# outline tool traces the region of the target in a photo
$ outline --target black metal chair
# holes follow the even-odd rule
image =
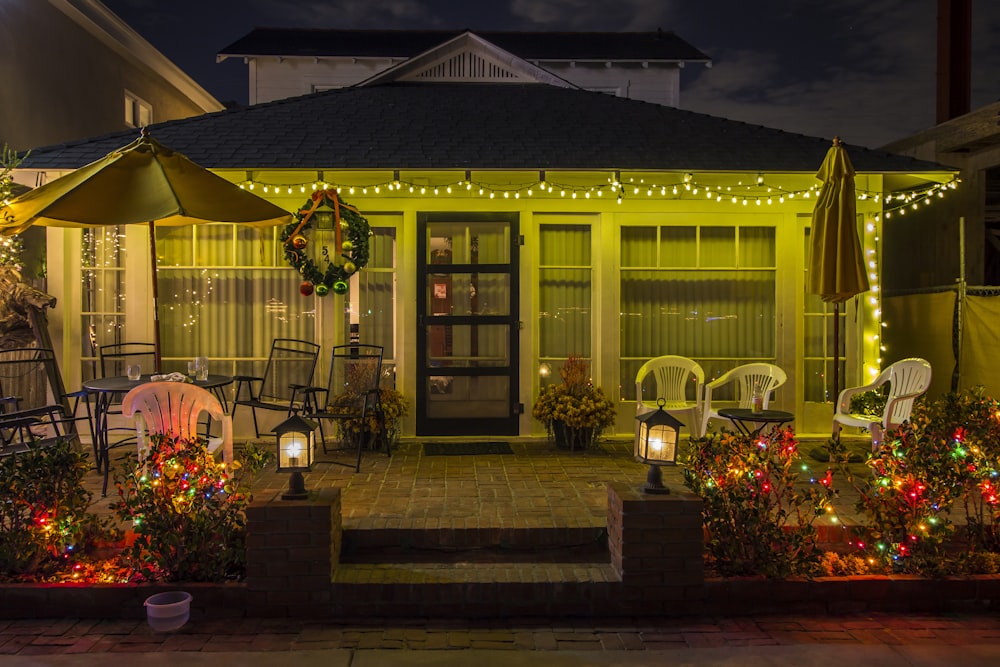
[[[89,417],[75,417],[75,406],[71,406],[69,399],[75,397],[79,400],[80,392],[66,394],[61,391],[62,383],[54,352],[47,348],[17,348],[0,351],[0,451],[0,456],[26,451],[32,447],[47,447],[66,439],[80,441],[75,422]]]
[[[143,374],[153,374],[157,372],[156,365],[156,348],[154,343],[136,342],[121,342],[102,345],[98,348],[101,377],[123,377],[127,375],[128,367],[132,365],[139,365]],[[108,429],[109,432],[113,431],[125,435],[108,447],[110,448],[133,442],[135,438],[135,428],[130,426],[122,426]],[[106,414],[113,415],[121,415],[121,401],[126,392],[116,392],[110,396],[110,406]]]
[[[260,437],[256,410],[284,411],[290,416],[301,411],[305,407],[303,390],[312,385],[314,372],[320,349],[319,345],[308,341],[286,338],[277,338],[272,341],[270,353],[263,376],[238,375],[233,378],[237,384],[232,413],[235,421],[236,410],[238,406],[249,407],[252,411],[256,437]]]
[[[332,463],[360,470],[360,463],[364,447],[372,448],[376,440],[381,440],[388,456],[389,446],[385,431],[385,421],[380,402],[379,384],[382,368],[383,346],[363,344],[347,344],[333,347],[331,354],[328,381],[326,387],[310,387],[305,390],[307,398],[303,416],[318,422],[324,453],[328,451],[323,425],[324,420],[336,422],[341,449],[356,449],[356,459],[353,464],[336,461]]]
[[[99,349],[99,360],[102,377],[111,377],[126,376],[128,365],[140,364],[143,373],[148,374],[157,373],[155,344],[140,342],[124,342],[101,345]]]

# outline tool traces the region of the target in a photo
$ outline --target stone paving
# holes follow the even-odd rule
[[[0,655],[33,655],[94,653],[233,652],[277,652],[346,649],[430,650],[583,651],[652,651],[804,645],[851,646],[866,647],[916,645],[953,647],[1000,646],[1000,616],[993,614],[969,615],[902,615],[878,614],[808,617],[797,615],[781,615],[725,618],[687,618],[653,619],[616,618],[580,621],[562,619],[469,621],[377,620],[360,624],[319,623],[288,620],[230,619],[192,621],[179,630],[167,633],[153,632],[144,621],[61,620],[0,622]]]
[[[365,452],[359,473],[331,461],[350,462],[351,454],[317,453],[317,463],[305,477],[307,489],[341,488],[344,529],[403,528],[463,528],[600,527],[606,524],[608,482],[618,482],[642,487],[649,467],[633,459],[631,440],[602,439],[595,448],[574,452],[559,449],[545,439],[514,439],[510,441],[513,455],[425,456],[420,441],[408,440],[396,445],[390,458],[381,452]],[[836,514],[821,520],[821,524],[857,523],[861,520],[854,508],[857,495],[838,475],[833,481],[840,494],[835,503]],[[287,487],[288,474],[274,472],[272,467],[256,480],[254,490],[264,498]],[[803,481],[824,475],[827,465],[808,456],[808,452],[821,442],[801,440]],[[95,494],[94,511],[105,512],[116,496],[112,481],[106,498],[100,497],[100,476],[93,472],[87,479],[87,487]],[[682,468],[664,466],[664,483],[676,491],[684,491]],[[125,452],[118,450],[113,459],[120,460]],[[863,463],[851,467],[863,473]],[[235,456],[239,458],[241,443],[237,443]]]

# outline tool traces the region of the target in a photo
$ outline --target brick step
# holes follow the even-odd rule
[[[341,564],[335,569],[331,584],[331,611],[336,616],[348,618],[426,617],[455,618],[507,617],[526,618],[534,616],[561,617],[569,616],[625,613],[629,607],[621,600],[622,586],[620,578],[609,563],[385,563],[381,564]]]
[[[595,563],[603,564],[609,562],[606,528],[602,527],[560,527],[556,528],[477,528],[461,529],[451,528],[421,529],[417,528],[360,530],[347,529],[343,531],[340,558],[341,563]]]

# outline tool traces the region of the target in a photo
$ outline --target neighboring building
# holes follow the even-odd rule
[[[252,104],[355,85],[435,48],[434,62],[422,70],[422,80],[518,82],[523,75],[515,70],[522,60],[583,89],[675,107],[679,106],[680,71],[688,62],[711,66],[710,58],[671,32],[581,33],[461,31],[325,30],[258,28],[221,51],[217,59],[243,58],[249,69],[249,100]],[[481,57],[461,47],[464,38],[483,40],[518,58],[504,62]]]
[[[0,84],[4,101],[0,102],[0,144],[19,151],[224,109],[220,103],[97,0],[5,0],[0,3]],[[37,288],[46,289],[44,277],[45,230],[32,228],[24,233],[23,278]],[[35,179],[18,179],[22,185],[35,187]]]
[[[353,86],[152,126],[151,133],[164,144],[293,212],[305,206],[314,188],[338,187],[344,200],[360,209],[374,227],[370,263],[352,281],[348,295],[301,296],[299,274],[285,263],[278,230],[263,233],[226,224],[158,231],[159,296],[167,370],[181,369],[192,356],[208,356],[217,371],[259,375],[273,336],[312,339],[328,346],[349,340],[351,325],[358,323],[362,341],[384,345],[397,385],[415,403],[404,434],[538,435],[544,430],[529,414],[540,385],[558,380],[558,366],[571,355],[590,358],[593,382],[621,401],[616,433],[634,432],[634,373],[650,357],[676,353],[699,360],[711,379],[741,362],[764,361],[780,364],[790,376],[771,405],[794,412],[799,433],[824,433],[831,427],[832,308],[806,292],[808,238],[818,171],[831,140],[808,137],[585,90],[477,35],[463,32]],[[880,217],[888,194],[947,192],[953,172],[936,164],[849,146],[859,185],[859,223],[876,290],[841,310],[842,385],[854,384],[878,372]],[[68,312],[60,323],[68,349],[85,350],[87,337],[103,338],[106,321],[122,322],[129,340],[149,339],[148,241],[144,224],[122,230],[127,255],[88,255],[82,267],[77,249],[91,234],[51,231],[63,244],[50,249],[48,266],[63,295],[77,295],[85,272],[88,292],[102,292],[118,313]],[[35,151],[23,167],[26,179],[70,171],[130,141],[130,132]],[[482,80],[445,77],[441,62],[490,63]],[[306,246],[319,263],[332,240],[317,229]]]
[[[4,102],[0,106],[0,143],[22,150],[220,110],[225,107],[97,0],[5,0],[0,6],[0,23],[3,27],[3,38],[0,42],[0,62],[4,63],[2,82]]]
[[[884,297],[886,326],[884,342],[887,362],[915,355],[929,359],[934,367],[933,393],[982,385],[994,396],[1000,396],[1000,381],[995,372],[1000,360],[1000,245],[1000,102],[971,111],[972,35],[972,0],[938,0],[937,86],[936,105],[937,125],[883,147],[887,151],[945,165],[957,171],[962,183],[953,195],[932,205],[909,205],[898,211],[907,215],[887,216],[884,226]]]
[[[937,359],[935,385],[942,391],[983,384],[993,396],[1000,395],[1000,380],[994,371],[1000,364],[1000,334],[996,325],[1000,316],[1000,236],[1000,126],[1000,102],[944,121],[929,129],[889,145],[886,150],[947,165],[959,171],[962,184],[953,197],[932,207],[920,207],[905,217],[886,221],[886,245],[905,243],[906,251],[885,254],[887,300],[890,314],[901,326],[888,329],[894,358],[917,355]]]

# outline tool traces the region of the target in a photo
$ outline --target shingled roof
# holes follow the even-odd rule
[[[465,30],[356,30],[256,28],[245,36],[219,51],[219,57],[281,56],[286,57],[363,57],[410,58],[467,31]],[[708,62],[710,58],[672,32],[511,32],[470,30],[475,34],[526,60],[627,61],[647,62],[662,61],[675,63],[683,61]]]
[[[596,92],[537,84],[390,83],[338,89],[154,125],[149,130],[159,141],[210,169],[248,169],[581,170],[798,172],[815,174],[831,143],[831,138],[816,138]],[[100,158],[135,138],[135,130],[33,150],[22,169],[73,169]],[[851,159],[858,173],[910,173],[951,171],[939,165],[902,156],[850,146]]]

